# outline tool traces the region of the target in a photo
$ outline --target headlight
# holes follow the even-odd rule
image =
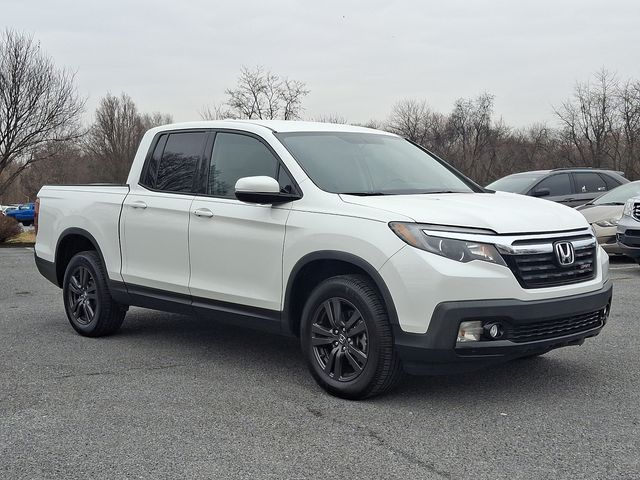
[[[623,212],[623,216],[632,216],[633,208],[635,203],[634,199],[628,199],[624,206]]]
[[[501,265],[506,265],[503,259],[498,252],[494,245],[477,242],[446,238],[429,234],[420,224],[412,223],[392,222],[388,225],[396,235],[408,244],[414,247],[457,261],[465,263],[475,260],[484,261]]]
[[[614,217],[607,219],[601,220],[593,223],[599,226],[604,228],[611,227],[616,227],[621,218],[620,216],[616,216],[618,217]]]

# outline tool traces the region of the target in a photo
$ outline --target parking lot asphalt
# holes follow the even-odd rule
[[[91,340],[75,334],[64,315],[60,291],[37,274],[31,249],[0,249],[0,479],[185,478],[251,478],[286,479],[309,478],[560,479],[640,479],[640,325],[638,321],[640,266],[625,261],[612,264],[615,294],[611,320],[599,337],[587,340],[583,346],[559,349],[537,359],[523,360],[471,374],[443,377],[407,377],[393,393],[359,403],[332,398],[319,389],[307,372],[296,341],[188,317],[131,308],[120,332],[112,337]]]

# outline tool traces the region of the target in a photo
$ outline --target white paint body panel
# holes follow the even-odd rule
[[[195,196],[150,191],[136,185],[127,197],[123,205],[121,225],[122,259],[122,277],[124,282],[189,295],[190,266],[188,233],[190,217],[190,208]],[[146,208],[133,208],[138,203],[146,204]]]
[[[283,310],[286,286],[292,271],[301,258],[314,252],[332,250],[357,256],[377,270],[391,293],[402,329],[409,332],[425,333],[436,304],[445,301],[504,299],[535,300],[557,298],[598,290],[608,278],[608,257],[601,249],[598,253],[599,268],[595,279],[586,282],[550,288],[523,289],[508,268],[484,262],[459,263],[406,245],[388,227],[389,221],[405,221],[490,229],[500,234],[555,232],[589,227],[586,219],[575,210],[544,200],[510,194],[457,194],[362,197],[327,193],[317,187],[278,140],[273,131],[365,131],[383,135],[387,133],[363,128],[301,122],[219,121],[170,125],[153,129],[145,134],[131,169],[127,187],[44,187],[41,192],[40,229],[36,246],[37,256],[53,262],[58,238],[67,227],[83,228],[94,236],[104,254],[110,279],[221,301],[274,310]],[[255,205],[229,199],[152,192],[139,186],[138,179],[153,138],[158,132],[182,128],[219,128],[241,130],[261,136],[280,157],[304,193],[300,200],[280,206]],[[212,217],[194,216],[193,210],[210,209]],[[131,206],[135,201],[145,201],[147,209],[136,209]]]
[[[285,227],[290,210],[291,204],[276,207],[244,203],[233,199],[196,197],[190,210],[207,209],[213,213],[212,218],[192,216],[189,233],[191,265],[190,291],[193,296],[274,310],[281,310],[282,282],[282,264]]]
[[[36,255],[45,260],[54,262],[58,240],[65,230],[72,228],[78,228],[89,232],[101,247],[109,277],[121,281],[121,264],[119,234],[119,222],[122,203],[129,191],[128,186],[45,186],[38,194],[41,201],[41,207],[39,217],[39,229],[35,249]]]

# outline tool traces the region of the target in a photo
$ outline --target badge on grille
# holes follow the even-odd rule
[[[572,243],[568,242],[557,242],[554,246],[555,253],[557,258],[560,265],[564,266],[568,266],[573,264],[575,260],[574,248]]]

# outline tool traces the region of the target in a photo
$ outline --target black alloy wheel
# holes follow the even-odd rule
[[[95,251],[85,251],[75,254],[67,265],[63,281],[63,296],[66,313],[72,327],[82,336],[96,337],[113,334],[119,329],[124,319],[128,307],[114,301],[109,291],[108,278],[100,255]]]
[[[352,381],[361,374],[367,364],[369,345],[369,333],[361,313],[352,303],[343,298],[333,297],[323,302],[316,310],[311,328],[313,349],[316,360],[324,372],[332,379],[344,382]]]
[[[392,328],[384,301],[372,280],[364,275],[346,274],[328,278],[319,283],[309,295],[301,314],[300,337],[302,350],[311,374],[318,384],[330,394],[347,399],[361,399],[381,394],[394,386],[402,375],[401,362],[394,345]]]
[[[69,278],[69,285],[67,293],[68,297],[69,312],[78,324],[83,325],[89,325],[99,313],[99,305],[97,297],[97,289],[95,280],[89,269],[82,265],[79,265],[74,269]]]

